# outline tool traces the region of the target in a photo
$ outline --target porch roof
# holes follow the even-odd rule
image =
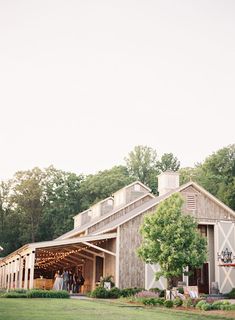
[[[44,248],[51,251],[52,250],[56,250],[56,251],[61,248],[65,248],[67,246],[71,247],[72,246],[83,249],[84,246],[91,246],[92,252],[93,250],[93,254],[99,253],[101,251],[111,254],[113,253],[109,251],[104,248],[99,247],[95,244],[100,241],[105,240],[116,238],[117,234],[115,233],[106,233],[108,234],[97,235],[93,235],[81,237],[72,238],[64,240],[56,240],[32,243],[27,244],[5,257],[0,260],[0,264],[9,261],[13,260],[16,256],[23,255],[30,251],[39,250]]]

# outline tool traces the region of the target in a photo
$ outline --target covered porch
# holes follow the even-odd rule
[[[70,270],[74,273],[83,275],[85,282],[82,288],[82,292],[92,291],[99,281],[101,276],[113,276],[115,282],[116,260],[116,233],[110,233],[108,234],[79,237],[66,240],[58,240],[35,243],[26,245],[10,255],[0,260],[0,288],[13,289],[19,288],[28,289],[38,288],[45,289],[53,289],[54,277],[56,271]]]

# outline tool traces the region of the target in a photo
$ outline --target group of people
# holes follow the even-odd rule
[[[62,273],[58,270],[55,274],[54,278],[55,278],[54,284],[53,286],[53,290],[66,290],[70,292],[71,293],[79,293],[80,291],[81,286],[84,284],[85,280],[81,273],[79,276],[77,273],[74,273],[70,270],[64,270]]]

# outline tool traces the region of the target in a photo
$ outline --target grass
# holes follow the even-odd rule
[[[187,311],[180,311],[157,308],[140,308],[130,305],[118,303],[111,303],[107,301],[93,301],[69,299],[70,300],[58,299],[12,299],[0,298],[0,320],[41,320],[45,319],[50,320],[101,320],[120,320],[124,319],[133,320],[185,320],[231,319],[235,319],[232,313],[230,318],[218,315],[211,315],[203,313],[198,314]]]

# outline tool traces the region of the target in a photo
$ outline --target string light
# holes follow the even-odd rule
[[[54,252],[44,249],[40,249],[38,250],[38,254],[36,259],[35,268],[38,269],[47,269],[45,268],[53,265],[67,257],[73,254],[87,249],[91,247],[89,246],[85,246],[78,249],[74,249],[69,251],[63,252]],[[109,239],[107,239],[96,242],[95,245],[97,245],[105,242]],[[86,260],[82,259],[83,262]]]

